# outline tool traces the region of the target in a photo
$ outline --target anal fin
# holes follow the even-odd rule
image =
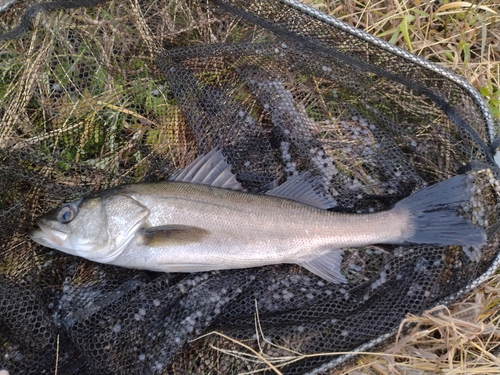
[[[330,282],[338,284],[341,283],[347,283],[347,279],[345,277],[341,272],[341,266],[344,250],[329,250],[306,262],[300,263],[298,264],[311,272],[317,275]]]

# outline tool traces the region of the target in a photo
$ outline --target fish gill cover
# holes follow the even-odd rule
[[[489,111],[476,91],[458,76],[294,1],[147,1],[111,2],[74,0],[39,4],[4,2],[0,7],[4,37],[0,36],[0,234],[0,367],[14,374],[106,374],[239,373],[273,368],[287,374],[316,373],[344,365],[350,356],[320,354],[334,352],[369,351],[394,338],[399,325],[408,313],[417,314],[441,304],[447,305],[476,287],[498,267],[498,172],[490,146],[495,136]],[[304,170],[320,177],[320,188],[334,197],[338,212],[363,213],[385,210],[417,190],[468,170],[471,198],[460,214],[486,229],[489,243],[483,248],[416,246],[374,246],[346,249],[341,269],[349,284],[330,284],[299,266],[285,265],[192,274],[155,273],[102,265],[41,247],[25,237],[39,215],[86,194],[130,182],[164,180],[199,156],[216,148],[222,149],[239,182],[250,192],[262,193]],[[235,352],[242,348],[227,337],[266,353],[265,362]],[[92,6],[87,9],[53,12],[40,11]],[[214,331],[224,335],[201,335]]]

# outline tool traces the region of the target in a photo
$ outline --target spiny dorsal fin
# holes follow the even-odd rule
[[[202,228],[182,225],[162,225],[164,226],[149,227],[140,229],[138,233],[141,237],[142,242],[146,245],[152,247],[154,247],[184,245],[191,243],[200,242],[210,232]]]
[[[267,192],[266,195],[289,199],[303,203],[317,208],[326,209],[334,207],[338,204],[330,195],[321,195],[315,190],[314,186],[320,182],[318,177],[314,177],[308,172],[304,172],[291,178],[281,185]]]
[[[236,180],[235,176],[231,171],[231,166],[227,163],[225,158],[221,151],[216,148],[206,154],[201,155],[185,168],[172,176],[169,180],[171,181],[195,183],[232,190],[244,190],[240,183]]]
[[[326,280],[336,284],[343,283],[347,283],[347,279],[345,277],[341,272],[341,265],[344,251],[340,250],[328,250],[320,255],[308,261],[303,263],[299,263],[299,265],[307,269],[311,272],[321,277]]]

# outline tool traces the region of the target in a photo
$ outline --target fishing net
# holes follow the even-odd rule
[[[319,373],[345,365],[352,355],[331,355],[327,353],[373,350],[394,338],[399,325],[408,313],[417,314],[441,304],[447,305],[482,283],[498,266],[498,170],[494,161],[493,122],[478,93],[465,82],[449,72],[294,1],[113,1],[105,3],[75,0],[36,4],[1,1],[0,41],[0,368],[15,374],[209,374],[227,374],[280,369],[285,374]],[[95,263],[39,246],[25,237],[38,216],[59,205],[92,192],[125,183],[162,180],[216,146],[222,150],[241,184],[249,191],[261,194],[306,169],[321,178],[322,188],[335,198],[335,212],[366,213],[387,209],[416,190],[467,171],[473,197],[462,214],[487,229],[488,244],[483,248],[381,245],[346,249],[341,270],[350,283],[337,285],[327,282],[298,266],[287,265],[191,274],[170,274],[133,270]]]

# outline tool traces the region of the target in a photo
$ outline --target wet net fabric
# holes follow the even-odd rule
[[[495,135],[487,108],[470,86],[452,74],[292,1],[233,1],[189,2],[133,0],[100,4],[91,8],[39,13],[15,39],[0,41],[0,367],[14,374],[66,374],[229,374],[276,368],[287,374],[318,373],[345,364],[348,357],[326,353],[373,349],[390,340],[407,313],[417,314],[440,304],[448,304],[474,288],[497,268],[499,175],[489,145]],[[462,214],[488,230],[488,245],[484,248],[413,246],[373,246],[346,250],[342,267],[349,284],[333,285],[297,266],[285,265],[192,274],[168,274],[125,269],[95,263],[38,246],[25,236],[38,216],[65,202],[99,190],[125,183],[163,180],[213,148],[221,148],[241,184],[250,192],[263,193],[306,169],[321,178],[319,187],[335,198],[337,212],[364,213],[387,209],[416,190],[469,170],[473,198]],[[28,3],[14,4],[1,14],[1,32],[15,30]],[[259,351],[267,361],[262,361],[232,339]],[[53,9],[70,7],[62,1]]]

